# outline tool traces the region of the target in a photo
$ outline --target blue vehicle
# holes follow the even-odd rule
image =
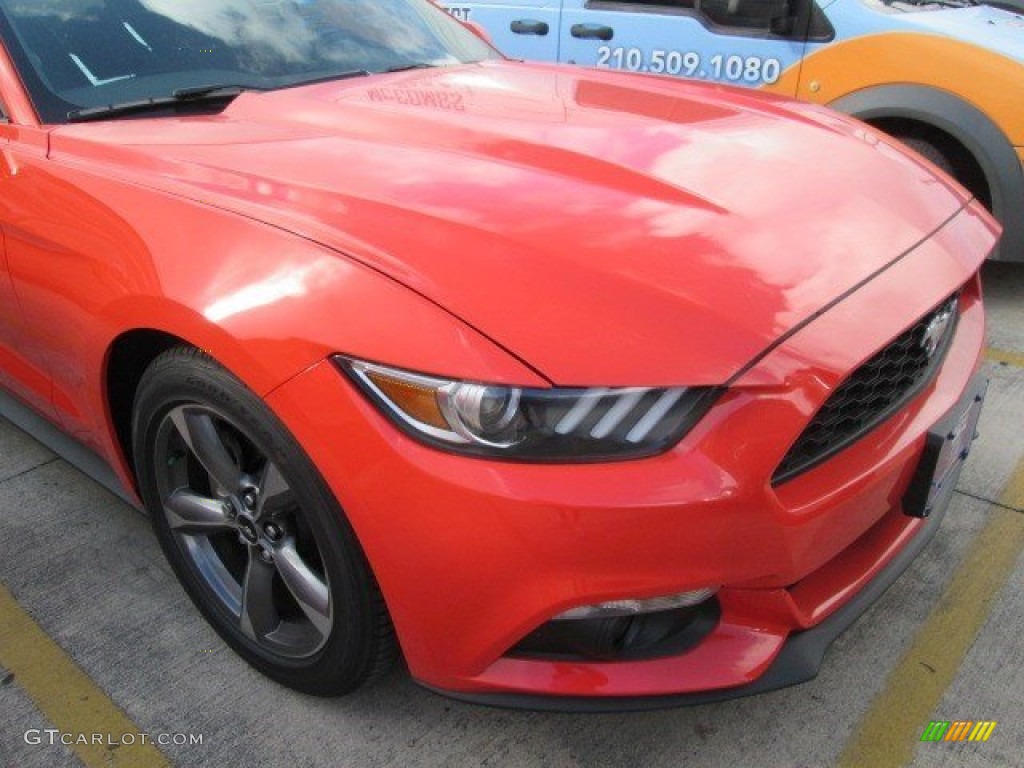
[[[1015,13],[1024,13],[1024,0],[984,0],[985,4],[996,7],[999,7]]]
[[[904,141],[961,182],[1000,219],[1006,232],[994,258],[1024,260],[1024,39],[1024,15],[965,0],[466,0],[438,3],[459,19],[478,23],[488,31],[497,47],[509,56],[688,78],[767,90],[826,105],[858,117]],[[1024,0],[991,0],[998,4],[1018,5]]]

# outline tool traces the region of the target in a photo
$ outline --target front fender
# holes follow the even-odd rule
[[[548,382],[493,342],[438,305],[380,273],[330,249],[289,232],[203,202],[127,183],[84,163],[46,164],[47,174],[32,172],[33,193],[23,197],[21,206],[48,205],[47,216],[24,217],[25,225],[18,231],[20,288],[35,312],[53,326],[38,333],[53,380],[54,401],[63,427],[116,466],[123,466],[109,412],[105,385],[111,348],[125,334],[140,330],[162,332],[206,351],[261,397],[332,354],[344,353],[430,373],[528,386],[546,386]]]

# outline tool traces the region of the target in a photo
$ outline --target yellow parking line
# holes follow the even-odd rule
[[[1024,354],[1002,350],[990,347],[985,349],[985,357],[988,361],[1007,364],[1020,368],[1024,368]]]
[[[83,734],[87,744],[71,743],[67,745],[88,768],[159,768],[170,765],[164,755],[152,743],[140,744],[140,729],[126,715],[27,614],[4,586],[0,584],[0,665],[14,674],[14,683],[30,697],[48,723],[39,723],[39,729],[54,728],[67,735],[65,740],[75,742]],[[133,734],[135,742],[114,747],[93,743],[92,734],[103,734],[103,742],[116,741],[124,735]],[[51,749],[47,740],[39,749]]]
[[[1024,460],[1020,460],[999,500],[1003,507],[990,506],[989,521],[975,539],[949,586],[916,636],[911,647],[890,675],[884,688],[875,699],[838,760],[839,768],[863,768],[867,766],[903,766],[911,761],[922,732],[955,676],[990,612],[995,599],[1014,571],[1017,559],[1024,549],[1024,515],[1004,507],[1021,508],[1024,503]],[[993,713],[975,713],[980,717]]]

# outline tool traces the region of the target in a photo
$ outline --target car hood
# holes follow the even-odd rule
[[[470,324],[559,385],[721,384],[779,337],[928,237],[966,203],[965,195],[871,130],[821,108],[721,87],[553,66],[490,62],[478,65],[377,76],[240,97],[218,116],[113,121],[61,127],[51,135],[51,155],[102,164],[105,172],[244,214],[320,242],[404,284]]]

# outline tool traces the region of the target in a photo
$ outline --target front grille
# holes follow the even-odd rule
[[[955,332],[958,302],[958,293],[923,317],[914,325],[852,373],[836,390],[819,410],[781,462],[772,479],[772,485],[781,484],[825,460],[869,432],[906,404],[931,380],[944,357]]]

